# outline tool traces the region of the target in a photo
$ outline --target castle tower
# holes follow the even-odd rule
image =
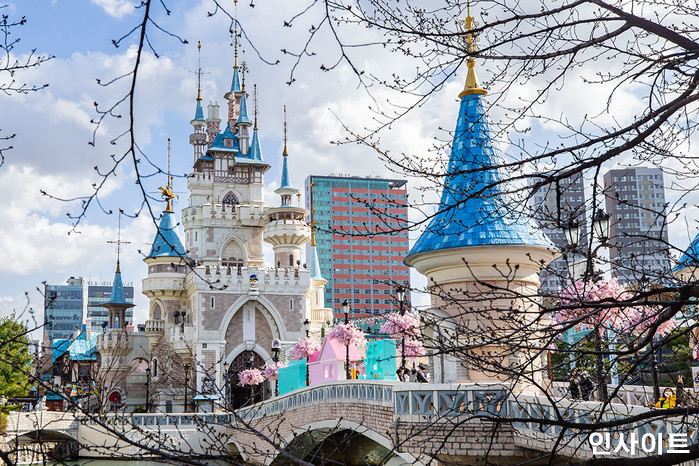
[[[207,142],[207,136],[205,132],[207,122],[204,118],[203,110],[201,102],[201,67],[199,64],[198,74],[197,95],[195,113],[194,119],[189,123],[193,126],[194,132],[189,136],[190,143],[194,148],[194,162],[195,162],[204,155]],[[198,46],[199,54],[201,50],[201,44],[199,41]]]
[[[240,106],[238,118],[235,123],[238,135],[240,152],[243,156],[247,156],[249,151],[249,130],[252,123],[249,119],[247,112],[247,95],[245,91],[244,73],[243,75],[243,79],[242,92],[240,98]]]
[[[438,210],[406,258],[405,263],[427,276],[433,313],[447,332],[433,335],[435,342],[440,337],[447,338],[449,348],[455,350],[443,363],[433,362],[435,380],[447,382],[512,382],[518,372],[543,383],[544,353],[541,341],[537,339],[536,326],[542,324],[536,299],[540,272],[557,254],[551,241],[541,232],[527,215],[512,208],[517,202],[506,193],[498,167],[502,164],[501,156],[491,140],[484,102],[487,91],[481,87],[476,76],[474,59],[469,58],[466,85],[459,95],[460,106],[445,183]],[[473,19],[470,15],[467,19],[470,50],[474,50],[470,31]],[[502,371],[503,366],[512,368],[510,375]]]
[[[292,205],[292,197],[300,191],[290,185],[288,169],[288,155],[286,135],[286,107],[284,107],[284,147],[282,156],[283,162],[281,176],[281,186],[274,191],[281,197],[280,206],[266,211],[268,222],[264,230],[264,241],[273,245],[275,258],[274,262],[276,267],[289,268],[300,268],[301,260],[302,245],[310,240],[311,230],[305,219],[309,212],[304,208]]]
[[[118,329],[122,330],[126,328],[126,323],[125,313],[127,309],[135,306],[135,305],[126,301],[120,269],[120,262],[118,258],[112,288],[109,300],[98,305],[107,309],[109,313],[108,322],[108,329],[113,330]]]

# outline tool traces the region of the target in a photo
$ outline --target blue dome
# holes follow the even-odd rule
[[[187,258],[185,250],[177,234],[176,229],[177,223],[173,212],[164,211],[162,215],[156,236],[151,250],[147,258],[162,257],[176,257]]]
[[[555,248],[552,242],[536,225],[528,215],[511,207],[517,202],[505,193],[500,174],[496,167],[502,164],[502,157],[491,141],[488,121],[485,113],[482,94],[472,92],[462,98],[443,192],[438,210],[408,255],[431,251],[474,246],[505,245],[522,245]]]

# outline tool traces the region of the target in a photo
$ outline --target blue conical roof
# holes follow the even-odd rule
[[[683,254],[677,264],[672,271],[678,271],[688,267],[695,267],[699,266],[699,233],[690,244],[687,249]]]
[[[233,69],[233,74],[231,87],[230,92],[233,93],[239,93],[241,92],[241,88],[240,79],[238,68],[236,65]]]
[[[135,305],[126,301],[124,292],[123,285],[119,264],[117,262],[117,267],[115,275],[109,300],[99,305],[103,307],[108,307],[112,306],[117,305],[121,307],[134,307]]]
[[[201,100],[197,99],[195,114],[193,121],[197,120],[198,121],[205,121]]]
[[[323,281],[325,280],[322,276],[315,244],[312,244],[310,248],[309,269],[311,278],[318,281]]]
[[[246,94],[244,91],[241,96],[240,112],[237,122],[236,120],[236,124],[252,124],[248,117],[247,113]]]
[[[294,189],[290,184],[289,178],[288,165],[288,156],[282,156],[283,159],[281,177],[281,186],[277,189]]]
[[[501,155],[492,143],[483,101],[485,92],[466,93],[462,98],[444,187],[438,210],[408,255],[424,252],[472,246],[507,245],[523,245],[555,248],[547,236],[541,232],[530,217],[513,209],[514,200],[503,191],[500,172],[495,168],[503,163]]]
[[[262,158],[259,140],[258,131],[257,129],[254,129],[251,143],[250,148],[248,153],[248,157],[254,160],[260,161],[264,160]]]
[[[166,210],[162,215],[156,236],[151,250],[147,258],[162,257],[179,257],[186,258],[185,250],[177,234],[176,229],[177,224],[174,213]]]

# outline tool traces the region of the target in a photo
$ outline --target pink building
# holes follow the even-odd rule
[[[311,356],[308,363],[310,383],[312,385],[331,381],[346,380],[345,372],[346,346],[336,342],[326,337],[320,351]],[[349,355],[350,363],[358,364],[364,361],[356,347],[352,345],[349,348]]]

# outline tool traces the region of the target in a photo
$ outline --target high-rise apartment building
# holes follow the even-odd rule
[[[99,306],[110,299],[112,288],[112,283],[104,283],[100,285],[93,283],[89,283],[87,289],[87,317],[92,318],[92,330],[101,331],[103,323],[107,323],[109,312],[106,308]],[[133,303],[134,295],[134,290],[133,286],[125,285],[123,289],[126,302]],[[125,322],[133,322],[133,309],[130,308],[125,311]]]
[[[407,220],[407,193],[405,180],[347,176],[324,176],[312,175],[306,178],[306,208],[311,211],[316,225],[317,252],[323,277],[329,281],[325,294],[325,307],[333,309],[337,318],[343,317],[341,306],[345,299],[349,300],[354,316],[386,313],[396,309],[395,284],[409,285],[409,268],[402,263],[408,251],[408,232],[404,230]]]
[[[44,317],[45,321],[44,329],[50,341],[57,339],[61,339],[70,337],[76,328],[81,326],[83,317],[83,281],[82,277],[71,277],[65,284],[57,285],[45,284],[45,301],[44,305],[45,313]]]
[[[581,236],[580,247],[587,243],[586,200],[584,186],[584,178],[582,174],[578,173],[554,183],[543,186],[531,193],[529,204],[532,215],[543,231],[552,241],[559,250],[565,251],[568,247],[564,234],[564,228],[571,220],[576,221],[581,228]],[[567,253],[568,263],[562,255],[552,262],[540,275],[541,285],[541,291],[546,294],[555,293],[570,284],[569,270],[569,264],[580,260],[575,253]],[[529,186],[532,187],[543,178],[533,177],[529,179]]]
[[[610,216],[610,233],[609,250],[613,276],[617,277],[624,284],[637,282],[643,279],[657,281],[668,271],[669,263],[668,233],[665,210],[665,200],[663,174],[659,168],[625,168],[611,170],[604,175],[606,209]]]

